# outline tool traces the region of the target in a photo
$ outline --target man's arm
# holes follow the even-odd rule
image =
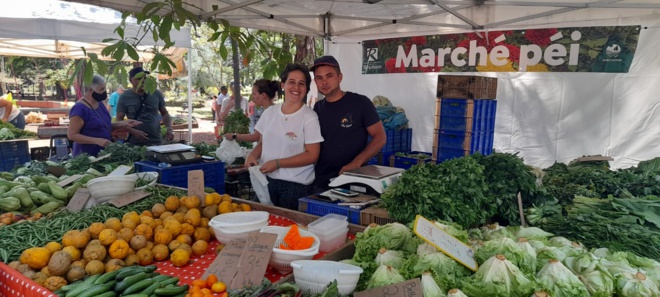
[[[161,114],[163,121],[164,124],[166,128],[166,140],[171,141],[174,139],[171,116],[169,114],[165,106],[163,106],[165,105],[161,106],[159,110]]]
[[[382,122],[378,121],[367,128],[368,133],[371,137],[371,140],[362,152],[355,157],[350,163],[342,167],[339,173],[340,175],[345,171],[355,169],[360,167],[379,152],[386,143],[386,134]]]

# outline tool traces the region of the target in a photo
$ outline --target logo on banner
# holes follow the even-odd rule
[[[367,58],[367,62],[373,62],[378,61],[378,48],[367,48],[366,50]]]
[[[613,44],[610,46],[606,47],[606,54],[608,58],[616,58],[621,52],[621,47],[617,44]]]

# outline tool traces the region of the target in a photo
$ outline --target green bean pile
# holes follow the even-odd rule
[[[94,222],[105,222],[108,218],[115,217],[121,219],[124,214],[131,211],[135,211],[139,213],[145,210],[150,210],[155,203],[163,203],[169,195],[181,196],[186,194],[180,190],[161,187],[147,188],[153,194],[146,198],[121,208],[117,208],[108,204],[98,206],[78,212],[70,212],[64,209],[47,217],[34,222],[25,221],[20,223],[5,226],[0,229],[0,261],[7,263],[17,260],[25,249],[32,247],[41,247],[51,241],[61,242],[63,235],[68,231],[77,229],[81,230],[86,228]]]

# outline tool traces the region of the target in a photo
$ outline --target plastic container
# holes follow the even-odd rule
[[[292,265],[295,282],[303,291],[310,291],[313,293],[319,293],[323,291],[330,282],[337,280],[339,293],[344,296],[353,293],[356,287],[363,269],[357,266],[339,262],[316,260],[296,260],[289,265]]]
[[[216,239],[220,242],[226,244],[230,242],[235,239],[246,240],[251,232],[259,231],[262,227],[254,228],[255,229],[248,228],[241,230],[237,231],[233,230],[226,230],[222,228],[212,226]]]
[[[209,221],[209,225],[215,228],[218,228],[224,231],[233,231],[258,230],[268,225],[269,213],[262,211],[253,211],[249,212],[240,212],[228,213],[215,216]]]
[[[152,171],[150,172],[140,172],[132,174],[130,175],[136,175],[138,179],[142,179],[146,182],[148,182],[148,184],[140,187],[136,187],[135,190],[144,189],[150,186],[154,186],[157,181],[158,177],[158,172]]]
[[[290,265],[292,261],[301,260],[310,260],[319,252],[320,240],[314,233],[301,229],[299,231],[301,236],[306,237],[310,236],[314,238],[314,242],[311,248],[302,250],[288,250],[280,249],[279,247],[290,228],[291,227],[269,226],[261,229],[261,233],[268,233],[277,234],[277,238],[269,261],[269,265],[276,269],[276,270],[282,274],[289,274],[294,270]]]
[[[348,230],[348,222],[346,216],[335,214],[329,214],[313,222],[308,225],[308,230],[316,235],[321,241],[319,250],[322,252],[329,252],[334,250],[345,243]]]
[[[117,196],[128,193],[134,190],[136,182],[138,178],[137,175],[125,175],[123,176],[111,176],[101,177],[90,180],[87,184],[87,188],[89,189],[92,199],[99,199]]]

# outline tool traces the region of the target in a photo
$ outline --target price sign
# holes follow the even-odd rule
[[[238,269],[237,266],[245,246],[245,240],[233,240],[226,245],[207,269],[201,279],[206,279],[211,274],[215,274],[219,280],[225,283],[231,283]]]
[[[188,172],[188,197],[195,196],[199,198],[201,202],[201,206],[205,206],[204,175],[203,170],[192,170]]]
[[[136,190],[138,191],[134,191],[118,196],[110,201],[110,205],[111,204],[117,207],[122,207],[146,197],[150,195],[151,193],[145,190]]]
[[[427,242],[466,267],[473,271],[477,271],[478,265],[474,258],[474,251],[467,245],[443,230],[424,217],[419,215],[418,214],[415,220],[413,229],[414,233]]]
[[[73,175],[57,183],[60,187],[62,187],[66,186],[83,177],[83,175]]]
[[[418,278],[394,284],[388,286],[380,287],[365,291],[357,292],[353,295],[356,297],[422,297],[422,292],[421,283],[419,278]]]
[[[85,188],[78,188],[77,190],[69,202],[67,206],[67,209],[72,212],[76,212],[82,210],[84,206],[87,202],[91,195],[89,189]]]
[[[258,231],[250,233],[238,265],[238,271],[235,277],[232,281],[229,287],[231,289],[238,289],[251,286],[260,285],[266,271],[270,257],[273,251],[273,246],[277,238],[277,234],[267,233],[259,233]]]

